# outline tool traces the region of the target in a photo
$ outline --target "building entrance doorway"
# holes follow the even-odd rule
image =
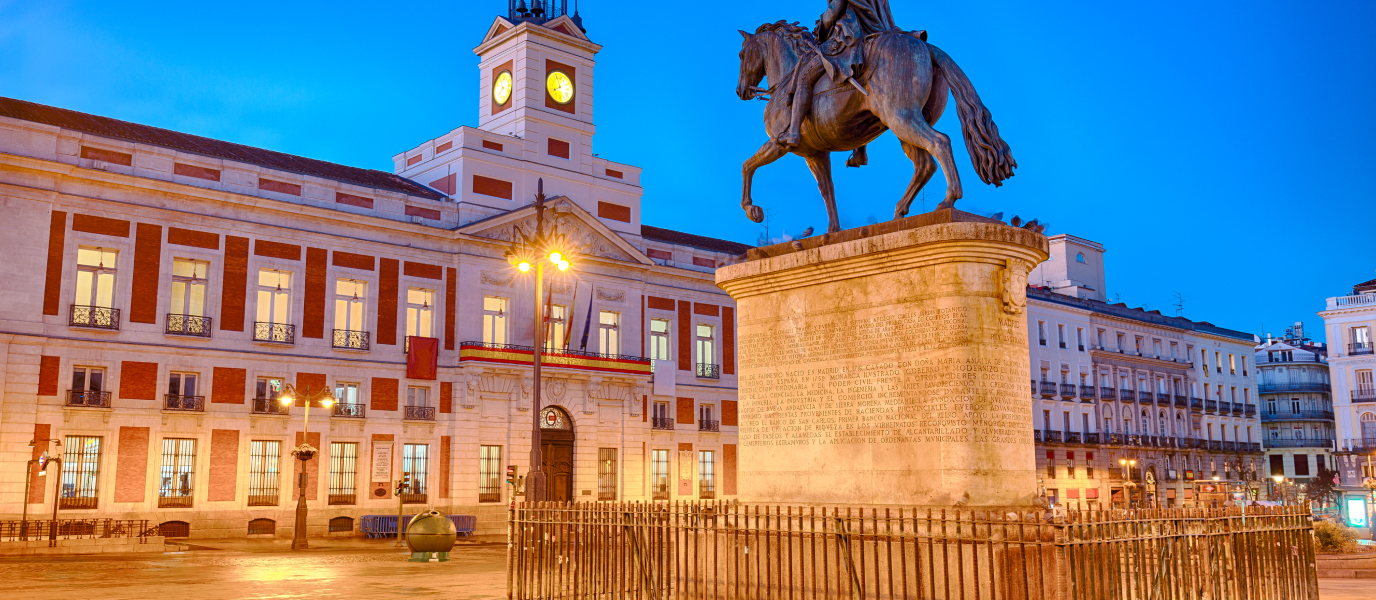
[[[564,410],[556,406],[543,408],[540,415],[541,435],[541,468],[546,478],[546,500],[557,502],[571,502],[573,498],[573,454],[575,437],[570,418]]]

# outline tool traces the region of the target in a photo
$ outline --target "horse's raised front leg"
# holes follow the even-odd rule
[[[764,217],[763,210],[759,207],[753,205],[751,194],[753,177],[754,173],[759,167],[772,163],[789,152],[770,139],[750,158],[743,163],[742,171],[743,181],[743,196],[741,206],[747,213],[749,219],[755,222],[762,222]]]
[[[948,184],[946,197],[934,210],[952,208],[955,202],[963,196],[963,191],[953,157],[949,137],[931,128],[918,110],[901,111],[895,118],[884,120],[884,124],[889,127],[902,142],[913,145],[929,153],[938,162]]]
[[[928,151],[903,141],[901,145],[904,152],[913,162],[915,171],[909,185],[896,207],[894,215],[895,219],[906,216],[910,210],[910,206],[920,190],[926,185],[937,170],[937,163]]]
[[[829,152],[821,151],[804,157],[816,180],[827,210],[829,220],[828,233],[840,231],[839,217],[836,206],[831,167],[831,158]]]

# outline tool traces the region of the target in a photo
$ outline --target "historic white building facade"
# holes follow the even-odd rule
[[[405,474],[415,483],[401,501],[479,517],[480,532],[500,533],[514,489],[504,481],[508,464],[528,473],[534,387],[543,393],[544,459],[552,499],[581,501],[729,498],[735,495],[735,303],[712,283],[715,266],[744,252],[747,246],[642,224],[639,168],[592,155],[596,46],[569,15],[535,19],[497,18],[479,47],[480,127],[462,127],[396,156],[395,173],[359,169],[11,99],[0,99],[0,199],[8,234],[0,242],[6,283],[0,292],[0,375],[4,381],[0,420],[0,514],[51,514],[54,502],[65,518],[135,518],[182,527],[194,538],[290,533],[297,490],[292,448],[307,442],[321,453],[305,465],[311,535],[355,532],[360,515],[396,513],[395,481]],[[571,270],[546,269],[548,347],[541,381],[533,381],[532,347],[538,314],[532,273],[520,273],[504,257],[516,226],[531,232],[538,179],[560,217]],[[339,401],[330,408],[282,405],[279,394],[290,384],[303,395],[329,391]],[[42,476],[33,461],[46,453],[65,462]]]
[[[1063,234],[1050,237],[1051,258],[1029,274],[1028,321],[1031,364],[1031,399],[1041,489],[1055,504],[1083,508],[1123,507],[1129,500],[1137,506],[1174,507],[1209,506],[1238,499],[1233,494],[1264,476],[1261,460],[1261,427],[1257,416],[1255,376],[1250,365],[1255,339],[1252,335],[1186,319],[1105,302],[1104,248],[1095,242]]]
[[[1336,469],[1332,454],[1335,447],[1334,416],[1327,360],[1327,349],[1322,343],[1314,344],[1304,336],[1302,323],[1298,323],[1282,338],[1269,339],[1257,346],[1254,360],[1257,367],[1260,414],[1264,430],[1263,442],[1268,462],[1267,477],[1282,476],[1302,485],[1318,474],[1319,469]]]
[[[1345,513],[1365,504],[1369,498],[1369,491],[1361,486],[1365,479],[1376,477],[1376,470],[1371,467],[1371,456],[1376,453],[1376,377],[1376,352],[1372,337],[1376,330],[1376,279],[1353,286],[1350,295],[1327,298],[1325,310],[1318,313],[1323,319],[1329,350],[1329,365],[1336,429],[1338,469],[1343,496],[1342,509]],[[1367,504],[1366,509],[1370,512],[1373,508]]]

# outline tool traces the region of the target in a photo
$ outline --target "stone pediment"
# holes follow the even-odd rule
[[[505,18],[497,16],[483,39],[484,44],[489,41],[507,31],[515,28],[517,26]]]
[[[598,257],[625,262],[653,265],[653,261],[619,235],[605,226],[588,212],[565,197],[557,197],[549,200],[545,206],[554,207],[565,214],[558,219],[558,230],[569,241],[572,251],[578,255]],[[505,242],[511,242],[515,228],[533,234],[537,225],[534,205],[525,207],[473,223],[459,229],[459,233]],[[552,225],[547,213],[546,227]]]

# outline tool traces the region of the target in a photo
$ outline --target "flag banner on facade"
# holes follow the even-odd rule
[[[437,376],[437,363],[439,344],[438,338],[418,337],[409,337],[410,344],[407,359],[407,378],[417,379],[435,380]]]
[[[559,367],[618,373],[650,375],[650,360],[637,357],[605,355],[595,353],[555,349],[542,352],[542,367]],[[528,365],[533,363],[533,348],[528,346],[502,345],[483,344],[479,342],[466,342],[460,345],[460,362],[470,361],[511,364]]]

